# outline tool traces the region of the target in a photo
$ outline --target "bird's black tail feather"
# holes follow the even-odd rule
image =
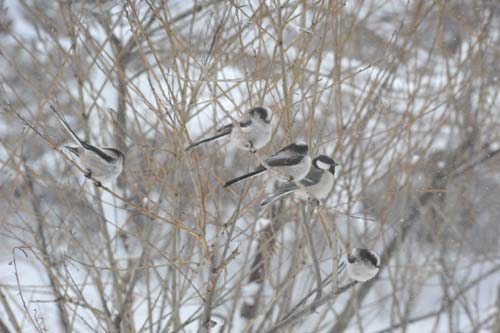
[[[220,134],[215,135],[215,136],[204,139],[199,141],[192,144],[186,148],[185,147],[185,151],[187,151],[195,147],[204,143],[210,142],[216,140],[229,134],[230,134],[230,130],[229,132],[224,132]]]
[[[288,186],[279,190],[275,193],[267,196],[261,203],[260,205],[263,209],[264,208],[268,206],[278,199],[284,196],[293,192],[297,187],[295,184],[292,184],[296,186]]]
[[[259,166],[258,168],[253,171],[246,174],[238,177],[226,182],[224,185],[224,188],[228,187],[240,181],[257,175],[260,174],[266,170],[267,169],[262,166]]]
[[[50,107],[52,110],[56,115],[59,121],[70,135],[75,143],[76,143],[82,147],[84,147],[84,143],[76,134],[65,120],[59,113],[55,108],[54,106],[50,105]]]
[[[78,148],[69,146],[65,146],[65,147],[68,151],[72,153],[78,157],[80,156],[80,150]]]

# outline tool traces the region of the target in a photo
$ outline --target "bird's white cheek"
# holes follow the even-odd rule
[[[318,167],[319,168],[325,170],[329,169],[330,167],[330,165],[319,160],[317,160],[316,163]]]

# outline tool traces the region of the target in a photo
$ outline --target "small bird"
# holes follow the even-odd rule
[[[363,282],[367,281],[371,279],[379,272],[380,266],[380,258],[374,251],[366,249],[358,248],[353,248],[347,256],[347,273],[351,279],[359,282]]]
[[[237,145],[240,149],[247,150],[254,153],[268,143],[272,134],[271,117],[271,113],[267,108],[261,107],[254,107],[243,116],[239,121],[223,126],[216,131],[217,134],[211,137],[203,139],[192,144],[185,149],[185,152],[199,145],[219,139],[224,137],[230,135],[230,140]]]
[[[125,156],[122,152],[114,148],[99,148],[83,141],[78,137],[61,115],[60,115],[52,105],[50,107],[56,115],[58,120],[70,135],[78,147],[64,146],[67,150],[79,158],[80,166],[86,170],[85,177],[94,179],[96,185],[100,186],[102,182],[110,181],[116,179],[121,173],[123,169]]]
[[[296,181],[303,179],[307,174],[311,166],[311,159],[308,153],[308,146],[305,144],[300,144],[292,143],[265,159],[265,162],[271,169],[276,171],[279,179],[284,178],[289,181],[298,180]],[[260,165],[252,171],[246,174],[233,179],[225,183],[224,187],[230,186],[242,180],[264,173],[269,170],[265,166]]]
[[[330,158],[324,155],[320,155],[313,159],[311,168],[305,178],[299,181],[302,186],[298,186],[295,182],[289,182],[279,187],[275,193],[269,195],[261,202],[260,206],[263,207],[269,206],[273,202],[281,197],[291,193],[295,193],[299,195],[299,197],[305,198],[309,201],[313,201],[317,203],[327,197],[333,187],[335,168],[338,164]]]

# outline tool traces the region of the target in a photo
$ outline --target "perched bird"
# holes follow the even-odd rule
[[[101,182],[110,181],[115,179],[119,176],[123,169],[124,161],[124,154],[120,151],[114,148],[99,148],[83,141],[79,138],[60,114],[56,110],[53,106],[50,106],[52,110],[56,115],[59,121],[69,134],[78,147],[65,146],[66,149],[77,157],[82,168],[86,170],[85,177],[95,179],[96,185],[100,185]]]
[[[203,139],[192,144],[185,149],[185,152],[199,145],[219,139],[230,135],[230,140],[240,148],[240,149],[247,150],[253,153],[267,144],[270,139],[272,133],[271,118],[271,113],[267,108],[261,107],[254,107],[243,116],[239,121],[223,126],[216,131],[217,134],[211,137]]]
[[[311,166],[311,159],[308,153],[308,146],[305,144],[300,144],[292,143],[265,159],[265,164],[277,173],[278,177],[289,181],[300,180],[306,176]],[[227,187],[242,180],[264,173],[269,170],[264,165],[260,165],[252,171],[246,174],[233,179],[225,183],[223,187]]]
[[[359,282],[363,282],[367,281],[371,279],[379,272],[380,266],[380,257],[373,251],[367,249],[357,248],[353,248],[347,256],[347,272],[350,278],[354,280]]]
[[[333,187],[335,168],[338,164],[336,163],[330,158],[324,155],[320,155],[313,159],[311,168],[305,178],[300,181],[301,186],[299,186],[294,182],[289,182],[281,186],[279,186],[276,192],[266,197],[261,203],[261,207],[265,207],[281,197],[291,193],[295,193],[299,196],[308,200],[317,202],[327,197]]]

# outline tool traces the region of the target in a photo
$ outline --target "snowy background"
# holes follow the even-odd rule
[[[380,1],[376,0],[319,1],[151,1],[30,1],[0,0],[0,332],[500,332],[500,116],[500,2],[493,0]],[[223,190],[222,183],[256,166],[259,160],[221,140],[184,153],[184,147],[258,104],[273,110],[274,137],[258,154],[263,157],[294,141],[307,141],[312,155],[326,154],[341,164],[336,173],[334,191],[318,208],[288,197],[264,211],[258,203],[277,184],[261,176]],[[103,147],[116,147],[126,152],[125,168],[118,181],[97,189],[74,165],[62,146],[70,142],[48,107],[54,104],[82,138]],[[338,265],[353,246],[371,248],[381,255],[382,269],[374,280],[353,286]],[[29,121],[39,135],[20,120],[16,112]]]

